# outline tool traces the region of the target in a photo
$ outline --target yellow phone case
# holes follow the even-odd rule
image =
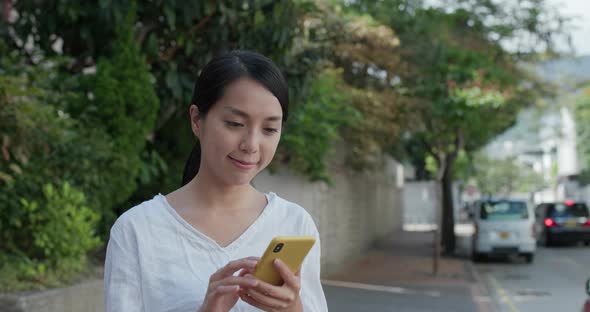
[[[282,278],[273,263],[274,259],[278,258],[288,266],[293,273],[298,272],[304,259],[314,244],[316,239],[312,236],[278,236],[273,238],[256,267],[254,272],[254,276],[259,279],[273,285],[281,285],[283,282]]]

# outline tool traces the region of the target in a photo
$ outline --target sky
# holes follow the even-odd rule
[[[564,15],[577,17],[572,23],[575,28],[572,31],[572,40],[576,55],[590,55],[590,0],[550,0],[550,2],[558,7]]]
[[[590,0],[547,0],[550,7],[559,10],[562,16],[575,17],[571,22],[572,29],[570,31],[572,37],[572,42],[575,54],[579,56],[584,55],[590,55]],[[568,54],[572,52],[565,41],[564,39],[563,42],[556,42],[558,51]],[[434,5],[437,6],[446,0],[424,0],[426,4]],[[507,1],[518,1],[516,0],[504,0]],[[508,44],[506,48],[510,49]]]

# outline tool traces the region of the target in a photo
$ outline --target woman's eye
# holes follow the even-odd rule
[[[243,127],[243,124],[235,122],[229,121],[225,121],[226,125],[230,126],[231,127]]]
[[[278,129],[272,128],[265,128],[264,130],[267,132],[271,133],[275,133],[278,132]]]

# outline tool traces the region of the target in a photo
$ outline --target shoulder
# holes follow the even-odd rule
[[[161,194],[158,194],[151,199],[143,202],[129,209],[117,218],[111,229],[111,235],[121,235],[126,232],[137,232],[144,228],[151,223],[152,220],[161,219],[162,213],[166,208]]]
[[[313,234],[317,233],[317,228],[313,219],[310,213],[304,208],[298,204],[285,199],[274,193],[268,193],[269,199],[269,204],[271,207],[275,218],[282,219],[288,219],[290,224],[292,223],[305,231]]]

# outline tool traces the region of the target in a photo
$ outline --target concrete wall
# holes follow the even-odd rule
[[[309,183],[307,179],[291,175],[284,171],[272,175],[267,172],[262,173],[254,180],[254,184],[260,191],[272,191],[289,200],[297,203],[307,209],[313,217],[320,232],[322,247],[322,271],[324,275],[334,272],[348,262],[359,256],[377,239],[402,228],[402,196],[403,178],[403,170],[399,164],[391,158],[386,158],[382,169],[363,173],[356,173],[350,170],[344,169],[344,165],[335,165],[331,170],[334,186],[328,186],[324,183]]]
[[[416,182],[406,182],[403,189],[403,223],[405,228],[410,230],[415,229],[429,229],[437,223],[437,217],[436,210],[438,206],[436,191],[436,185],[434,181],[418,181]],[[458,187],[454,184],[453,191],[453,196],[455,215],[456,221],[460,215],[460,196]]]
[[[431,181],[424,181],[420,182],[406,182],[403,192],[404,192],[403,199],[403,207],[404,211],[403,216],[403,222],[407,225],[428,224],[428,225],[436,223],[436,210],[437,204],[436,200],[435,183]]]

